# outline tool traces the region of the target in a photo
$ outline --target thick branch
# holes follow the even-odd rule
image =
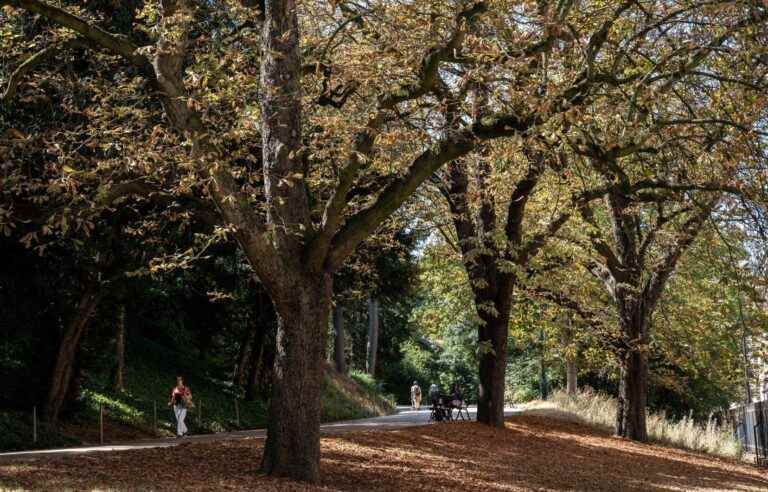
[[[692,244],[702,229],[704,224],[721,198],[717,197],[703,205],[698,211],[683,224],[681,232],[676,242],[667,252],[653,271],[643,290],[643,297],[648,312],[653,312],[666,284],[682,255]]]
[[[406,173],[393,181],[385,188],[372,205],[351,216],[333,239],[325,267],[333,271],[353,251],[357,244],[370,234],[374,232],[381,222],[399,207],[427,178],[444,164],[467,154],[476,148],[478,141],[512,135],[525,131],[533,125],[532,119],[522,119],[510,113],[486,118],[438,142],[418,156],[412,163]]]
[[[65,10],[37,0],[10,0],[9,4],[40,15],[49,20],[74,31],[106,50],[115,54],[122,56],[136,66],[147,69],[149,63],[148,59],[137,52],[138,47],[128,40],[112,34]]]
[[[438,70],[441,63],[454,59],[464,40],[468,27],[486,8],[485,2],[479,2],[457,15],[455,32],[446,43],[429,51],[422,61],[417,81],[405,86],[400,86],[379,96],[376,111],[362,130],[357,133],[353,147],[339,176],[339,183],[326,204],[320,229],[312,239],[307,249],[307,262],[315,268],[319,268],[326,259],[333,237],[337,233],[342,222],[348,194],[359,171],[372,155],[375,138],[386,119],[385,113],[400,103],[418,98],[432,91],[439,81]]]

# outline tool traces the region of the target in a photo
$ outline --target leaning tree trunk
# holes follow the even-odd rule
[[[485,316],[484,323],[479,329],[479,335],[478,340],[481,351],[479,366],[479,378],[477,420],[487,425],[498,427],[504,427],[504,402],[505,376],[507,357],[507,334],[509,314],[508,312],[495,316]]]
[[[345,356],[345,344],[346,346],[344,328],[344,311],[343,306],[338,302],[333,311],[334,346],[334,362],[336,370],[341,373],[345,374],[347,371]]]
[[[641,315],[622,316],[621,327],[625,348],[619,355],[620,376],[618,398],[616,424],[616,434],[623,437],[638,441],[644,442],[648,440],[646,421],[646,412],[649,368],[647,351],[648,335],[648,321]]]
[[[267,436],[262,463],[262,470],[268,474],[312,482],[319,480],[320,454],[319,430],[321,415],[321,387],[324,371],[327,325],[331,303],[331,276],[323,273],[320,279],[303,277],[273,293],[273,301],[278,315],[277,343],[268,420]]]
[[[124,376],[125,354],[125,333],[126,329],[125,324],[126,312],[125,305],[123,304],[118,308],[117,327],[117,331],[115,345],[115,361],[113,383],[113,387],[115,391],[124,391]]]
[[[60,342],[59,349],[51,376],[50,385],[44,412],[46,420],[53,423],[57,421],[67,395],[72,377],[72,373],[75,360],[80,344],[87,327],[90,317],[94,314],[99,298],[97,286],[94,284],[87,287],[80,300],[74,316],[63,334]]]
[[[373,299],[368,299],[368,331],[367,354],[367,371],[371,376],[375,376],[375,372],[377,363],[378,341],[379,335],[379,305],[377,300]]]

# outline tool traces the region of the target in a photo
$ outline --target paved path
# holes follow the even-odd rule
[[[117,451],[175,446],[183,443],[198,442],[209,442],[233,439],[254,438],[266,438],[266,429],[248,430],[191,436],[179,439],[175,438],[168,438],[150,439],[94,446],[82,446],[66,448],[0,453],[0,462],[57,457],[87,453]],[[372,430],[392,430],[421,425],[429,424],[429,410],[423,410],[415,411],[406,406],[397,406],[397,413],[387,416],[321,424],[321,434],[332,434],[357,431]],[[504,415],[509,416],[519,411],[513,408],[507,408]],[[469,412],[472,419],[476,417],[476,407],[470,407]]]

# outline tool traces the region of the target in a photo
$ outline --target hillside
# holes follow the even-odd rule
[[[117,393],[111,389],[108,368],[101,368],[88,374],[77,410],[55,429],[43,424],[39,429],[37,445],[31,442],[32,431],[31,414],[0,411],[0,450],[7,451],[93,443],[99,440],[98,418],[100,405],[105,405],[105,441],[111,442],[157,436],[171,436],[175,427],[172,412],[166,405],[169,391],[177,374],[184,374],[185,381],[193,390],[196,408],[190,411],[186,421],[193,434],[265,427],[266,405],[264,401],[246,401],[239,397],[235,403],[237,389],[211,376],[206,366],[177,352],[170,351],[145,339],[135,339],[129,343],[126,356],[125,391]],[[348,376],[337,373],[328,365],[323,385],[323,421],[334,421],[388,414],[394,410],[394,402],[378,393],[376,382],[368,374],[353,372]],[[157,417],[157,432],[154,428],[155,412]]]

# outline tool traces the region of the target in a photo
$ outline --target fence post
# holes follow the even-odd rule
[[[157,418],[157,404],[156,400],[153,400],[153,425],[154,433],[156,434],[158,433]]]
[[[33,406],[33,443],[37,443],[37,417],[36,406]]]
[[[236,420],[236,424],[239,429],[240,425],[240,418],[237,395],[234,398],[234,404]]]
[[[100,442],[101,445],[105,444],[104,443],[104,424],[103,420],[104,416],[104,405],[102,402],[100,405],[99,420]]]
[[[198,406],[197,421],[198,427],[201,427],[201,423],[202,417],[201,418],[202,412],[202,400],[200,400]]]

